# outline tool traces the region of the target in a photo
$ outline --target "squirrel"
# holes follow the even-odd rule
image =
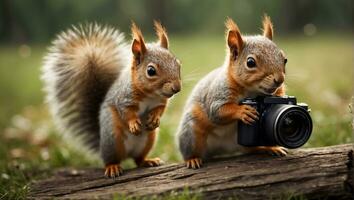
[[[113,28],[96,24],[87,24],[72,28],[58,35],[44,60],[44,65],[42,71],[42,77],[47,95],[46,99],[48,103],[56,125],[63,132],[75,136],[82,142],[87,149],[99,153],[105,165],[105,176],[113,178],[121,175],[123,171],[120,164],[124,159],[133,158],[137,166],[146,167],[159,166],[163,162],[158,158],[148,159],[147,155],[153,146],[160,122],[160,118],[164,111],[169,98],[181,90],[180,62],[169,50],[169,42],[166,30],[159,22],[154,21],[158,42],[145,43],[143,34],[133,21],[131,26],[132,38],[131,46],[125,41],[124,34]]]
[[[243,147],[237,144],[237,122],[242,121],[243,123],[250,124],[258,119],[258,113],[253,107],[246,105],[239,105],[239,102],[246,97],[253,97],[261,95],[272,95],[281,96],[285,95],[285,65],[287,60],[284,54],[272,40],[273,36],[273,26],[269,17],[265,15],[263,21],[263,35],[247,36],[242,36],[237,25],[230,17],[225,21],[226,31],[227,54],[224,64],[220,67],[215,69],[205,76],[197,83],[187,101],[177,133],[177,144],[187,167],[196,169],[201,167],[203,160],[215,156],[240,152],[266,152],[282,156],[287,154],[287,149],[277,146]]]

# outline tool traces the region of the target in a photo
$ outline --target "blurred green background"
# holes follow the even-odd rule
[[[151,20],[158,19],[165,25],[169,33],[171,49],[182,62],[183,90],[170,101],[170,105],[161,122],[161,129],[158,142],[153,152],[153,156],[159,156],[167,162],[181,161],[173,139],[180,118],[183,105],[192,88],[199,79],[213,69],[221,65],[225,57],[224,20],[228,15],[235,20],[244,34],[259,34],[261,26],[261,18],[265,12],[272,17],[275,28],[275,42],[287,55],[288,60],[286,81],[289,94],[310,105],[314,122],[313,135],[305,147],[322,146],[353,142],[351,101],[353,94],[353,2],[349,0],[315,0],[311,1],[303,0],[292,1],[276,0],[272,1],[254,0],[249,1],[233,0],[216,1],[212,0],[153,0],[149,1],[127,0],[100,0],[90,1],[46,0],[29,1],[17,0],[0,0],[0,160],[0,199],[9,199],[24,198],[28,191],[28,185],[31,180],[47,176],[56,168],[66,166],[84,167],[89,166],[101,166],[98,159],[91,159],[57,134],[43,100],[42,84],[39,78],[43,56],[55,35],[75,24],[89,22],[96,22],[113,26],[124,32],[129,40],[129,27],[132,19],[140,26],[148,41],[155,40]],[[127,162],[125,167],[132,167],[131,163]]]

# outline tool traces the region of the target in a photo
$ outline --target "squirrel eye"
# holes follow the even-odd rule
[[[150,64],[147,68],[147,72],[148,76],[155,76],[156,74],[156,69],[151,65]]]
[[[285,58],[284,60],[284,64],[286,64],[288,60]]]
[[[248,58],[247,59],[247,65],[249,68],[253,68],[256,67],[256,63],[254,58],[250,57]]]

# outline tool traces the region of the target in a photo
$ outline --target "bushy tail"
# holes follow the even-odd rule
[[[129,48],[124,41],[124,35],[118,31],[108,27],[103,27],[96,24],[89,24],[84,26],[74,27],[60,34],[54,42],[48,54],[45,58],[42,70],[42,79],[44,82],[46,97],[51,112],[54,117],[55,123],[61,132],[75,136],[90,148],[97,150],[99,146],[99,110],[101,105],[108,90],[118,76],[120,71],[127,63]]]

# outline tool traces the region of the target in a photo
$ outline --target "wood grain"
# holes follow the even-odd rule
[[[61,199],[90,199],[94,198],[111,199],[115,193],[127,197],[147,197],[173,194],[177,195],[187,188],[191,194],[198,194],[204,199],[223,199],[227,197],[235,197],[239,199],[263,199],[287,197],[290,195],[311,198],[335,197],[339,199],[354,199],[353,186],[354,171],[353,166],[353,158],[354,144],[345,144],[335,146],[294,150],[287,157],[274,157],[266,155],[245,155],[228,158],[222,158],[208,162],[200,170],[186,169],[183,164],[169,164],[154,168],[143,168],[128,170],[122,176],[115,179],[108,179],[103,177],[103,169],[60,169],[49,179],[36,181],[31,184],[29,198],[40,199],[56,198]]]

